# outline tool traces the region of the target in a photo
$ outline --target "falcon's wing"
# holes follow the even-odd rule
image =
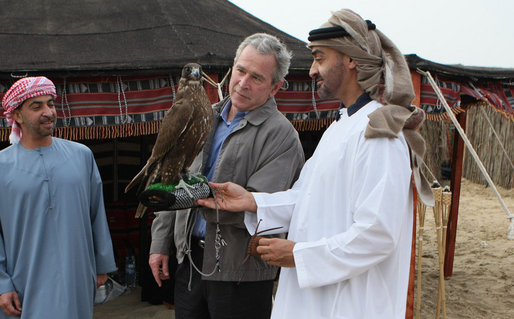
[[[163,120],[154,145],[152,150],[152,154],[145,165],[141,170],[131,181],[125,188],[125,192],[128,192],[133,186],[147,183],[148,174],[155,169],[155,164],[161,161],[168,152],[174,148],[179,138],[187,128],[193,113],[193,109],[189,104],[190,99],[183,98],[177,100],[171,108],[167,112]]]
[[[151,157],[153,160],[162,158],[164,156],[174,147],[181,136],[187,128],[193,114],[194,109],[190,104],[192,99],[184,98],[176,101],[174,105],[169,110],[164,117],[155,143],[153,148]]]

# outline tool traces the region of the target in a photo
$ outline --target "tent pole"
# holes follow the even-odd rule
[[[452,194],[451,206],[448,220],[447,231],[446,229],[447,235],[445,254],[444,273],[444,277],[451,277],[453,272],[453,266],[456,237],[461,189],[461,182],[463,167],[464,142],[459,134],[455,134],[452,157],[452,161],[450,185]],[[457,119],[462,128],[465,130],[466,124],[466,112],[457,115]]]

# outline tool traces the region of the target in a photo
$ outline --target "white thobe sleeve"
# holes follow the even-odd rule
[[[286,191],[271,193],[262,193],[256,192],[252,193],[258,208],[256,213],[250,212],[245,212],[245,225],[249,233],[253,234],[257,228],[257,225],[260,220],[259,230],[263,230],[278,227],[283,227],[273,231],[266,232],[266,235],[288,232],[290,222],[301,186],[306,175],[308,174],[312,161],[307,161],[303,167],[298,180],[293,184],[292,188]]]
[[[413,226],[408,224],[408,214],[412,214],[410,196],[410,181],[411,175],[409,155],[404,141],[397,139],[376,138],[365,141],[357,150],[356,161],[358,169],[353,178],[348,181],[352,183],[351,193],[343,197],[343,201],[351,201],[351,213],[353,222],[346,231],[313,242],[298,242],[293,249],[299,286],[303,288],[324,286],[343,281],[362,274],[391,255],[399,241],[403,228]],[[331,212],[326,212],[326,219],[335,214],[341,214],[340,208],[335,202]]]
[[[278,227],[282,227],[273,231],[266,232],[266,235],[278,233],[289,232],[289,224],[295,206],[297,191],[295,190],[289,190],[287,191],[274,193],[270,194],[266,193],[252,193],[256,202],[258,209],[256,213],[245,212],[245,225],[250,233],[254,232],[260,220],[259,230],[263,230]]]

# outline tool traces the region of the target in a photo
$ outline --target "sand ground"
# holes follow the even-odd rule
[[[488,187],[475,184],[463,179],[460,202],[453,275],[445,280],[446,306],[447,319],[510,319],[514,318],[514,240],[507,240],[509,221],[506,214],[492,190]],[[428,207],[425,218],[422,256],[421,305],[420,318],[435,318],[439,280],[439,272],[436,231],[432,209]],[[140,301],[140,289],[136,289],[129,294],[122,296],[103,305],[95,307],[94,319],[154,318],[153,319],[174,318],[174,312],[163,305],[153,305]],[[510,212],[514,214],[514,188],[507,190],[499,188],[500,193]]]
[[[490,318],[499,319],[514,319],[514,240],[507,239],[508,229],[510,222],[498,199],[491,188],[469,182],[463,178],[462,183],[453,270],[453,275],[445,280],[447,318],[472,319]],[[436,311],[439,274],[436,231],[432,209],[428,208],[426,212],[425,221],[422,259],[421,302],[421,313],[420,318],[435,318]],[[507,190],[498,188],[502,198],[510,212],[514,215],[514,188]]]

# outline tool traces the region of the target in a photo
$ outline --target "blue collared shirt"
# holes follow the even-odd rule
[[[356,101],[356,102],[349,107],[347,109],[347,113],[348,117],[349,117],[356,113],[361,108],[367,104],[372,101],[368,93],[363,93]],[[341,115],[339,111],[336,116],[336,120],[339,120]],[[343,103],[342,102],[338,110],[340,110],[345,107]]]
[[[211,147],[207,161],[203,171],[204,176],[206,176],[209,181],[212,181],[214,174],[218,158],[223,144],[232,131],[238,126],[240,122],[249,112],[238,112],[232,121],[228,121],[228,115],[231,108],[231,100],[229,100],[220,114],[221,121],[219,121],[212,142]],[[200,212],[197,210],[197,218],[192,233],[194,237],[205,238],[205,233],[206,223]]]

